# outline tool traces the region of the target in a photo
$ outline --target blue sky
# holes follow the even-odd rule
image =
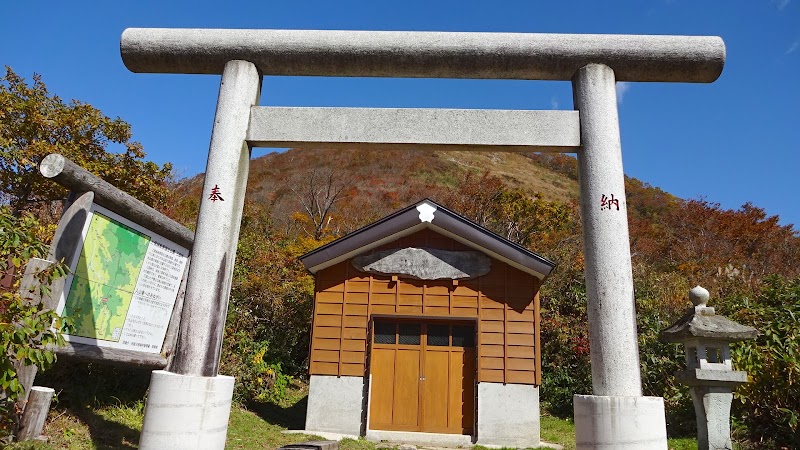
[[[126,27],[187,27],[528,32],[720,35],[727,45],[727,63],[720,79],[712,84],[629,83],[618,87],[625,173],[684,198],[702,197],[734,209],[749,201],[781,216],[783,224],[800,224],[799,173],[800,87],[800,0],[533,1],[414,1],[265,1],[251,2],[167,1],[96,2],[74,1],[5,2],[0,30],[0,65],[9,65],[25,78],[39,72],[51,91],[66,99],[80,99],[132,124],[135,139],[142,142],[151,160],[173,163],[183,176],[204,172],[219,76],[132,74],[121,64],[118,38]],[[287,106],[329,106],[572,109],[571,90],[567,82],[287,77],[266,77],[261,104]]]

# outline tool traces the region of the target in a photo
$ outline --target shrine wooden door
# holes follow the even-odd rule
[[[370,363],[371,382],[370,395],[370,429],[461,434],[472,434],[474,418],[475,352],[474,325],[470,323],[444,322],[413,322],[398,320],[378,319],[374,321]]]

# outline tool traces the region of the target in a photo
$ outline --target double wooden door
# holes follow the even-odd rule
[[[382,430],[413,431],[472,435],[474,418],[476,354],[474,324],[454,322],[416,322],[376,319],[373,325],[370,361],[371,384],[370,393],[370,429]]]

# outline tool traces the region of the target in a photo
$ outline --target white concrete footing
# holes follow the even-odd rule
[[[309,382],[309,390],[306,423],[306,430],[310,430],[337,433],[357,436],[361,435],[364,382],[364,378],[355,376],[343,376],[311,375]]]
[[[733,448],[730,433],[730,412],[733,395],[730,387],[724,386],[691,386],[690,391],[695,408],[698,434],[698,450],[721,450]]]
[[[480,382],[478,388],[477,444],[489,447],[498,446],[502,447],[525,448],[537,447],[540,443],[540,423],[539,390],[537,386],[529,385]]]
[[[666,422],[663,399],[659,397],[621,397],[582,395],[574,395],[574,411],[576,439],[576,448],[580,450],[599,449],[642,450],[667,450]]]
[[[409,444],[428,447],[463,448],[472,446],[472,437],[468,435],[419,432],[412,432],[381,430],[367,430],[365,438],[373,442],[391,442]]]
[[[228,376],[207,377],[182,375],[160,370],[152,371],[139,447],[144,450],[151,449],[225,449],[227,431],[235,378]]]

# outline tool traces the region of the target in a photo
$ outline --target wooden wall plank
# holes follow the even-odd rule
[[[472,308],[474,309],[478,307],[478,302],[477,296],[471,296],[453,295],[452,302],[452,307],[463,308]]]
[[[317,314],[334,314],[342,315],[342,304],[330,304],[318,303],[317,306]]]
[[[317,375],[338,375],[338,363],[324,362],[311,361],[310,366],[310,373]]]
[[[503,370],[481,369],[479,372],[480,381],[487,382],[498,382],[502,383],[504,379],[503,374]]]
[[[502,370],[504,367],[504,359],[501,357],[498,358],[494,357],[484,357],[481,362],[481,369],[497,369]]]
[[[509,333],[526,334],[533,334],[535,328],[534,323],[530,322],[509,322],[506,326]]]
[[[319,338],[315,337],[312,341],[312,349],[325,350],[340,350],[340,339],[335,339]]]
[[[509,357],[513,358],[530,359],[534,359],[536,355],[534,347],[530,346],[523,346],[509,345],[507,350]]]
[[[501,321],[487,321],[485,320],[481,322],[481,331],[484,332],[498,333],[502,333],[504,328],[504,323]]]
[[[324,326],[333,326],[340,327],[342,323],[342,317],[339,315],[333,315],[315,314],[314,321],[315,325]]]
[[[425,305],[433,307],[449,307],[450,299],[449,301],[449,296],[446,296],[430,294],[427,289],[426,294]]]
[[[481,332],[480,334],[479,343],[482,345],[487,344],[500,345],[504,345],[504,337],[502,333],[489,333]]]
[[[366,341],[362,340],[358,340],[344,339],[342,342],[342,350],[351,351],[362,351],[360,352],[366,351]]]
[[[344,279],[334,280],[319,280],[318,278],[317,283],[316,292],[344,292]]]
[[[425,283],[421,281],[417,280],[401,280],[398,284],[398,292],[401,294],[417,294],[422,295],[424,291],[424,287]]]
[[[462,308],[454,307],[450,309],[452,311],[451,315],[455,317],[477,317],[478,313],[478,308]]]
[[[369,282],[355,281],[347,281],[347,292],[369,292],[370,287]]]
[[[373,293],[369,295],[370,299],[369,303],[372,305],[390,305],[394,306],[397,301],[396,297],[392,294],[379,294]]]
[[[341,337],[341,327],[327,327],[319,326],[314,328],[314,336],[318,338],[335,338],[337,339]]]
[[[347,302],[352,304],[356,304],[367,305],[369,302],[369,293],[348,292],[347,297]]]
[[[340,358],[339,351],[323,350],[316,350],[313,355],[313,359],[310,361],[323,362],[333,362],[338,363]]]
[[[343,318],[343,322],[345,327],[356,328],[362,328],[366,329],[368,325],[368,318],[364,316],[347,316]]]
[[[526,371],[535,372],[535,361],[532,359],[523,359],[509,358],[507,362],[509,371]]]
[[[345,363],[351,363],[364,364],[365,360],[365,352],[361,352],[343,351],[341,354],[341,361]]]
[[[344,312],[346,316],[367,316],[367,305],[355,304],[351,304],[348,302],[344,307]]]
[[[399,294],[398,299],[398,304],[406,306],[422,306],[422,295],[417,295]]]
[[[508,370],[506,382],[508,383],[529,384],[535,384],[535,372],[531,371],[524,371]]]
[[[507,345],[528,346],[532,347],[535,345],[534,338],[533,334],[507,334],[506,339]]]
[[[341,304],[344,300],[344,293],[336,292],[330,292],[325,291],[319,292],[316,296],[317,302],[322,303]]]
[[[374,305],[371,307],[373,315],[374,314],[389,314],[393,315],[396,313],[396,309],[395,305]]]
[[[497,357],[502,358],[504,353],[504,347],[501,345],[485,345],[480,345],[481,355],[483,357]]]
[[[450,312],[448,307],[444,307],[426,306],[424,310],[425,315],[436,316],[449,316]]]
[[[504,309],[488,309],[483,311],[483,315],[482,320],[489,320],[504,321]]]
[[[360,328],[342,328],[342,337],[346,339],[354,339],[367,340],[367,330],[363,328],[359,327]]]
[[[358,272],[347,260],[317,273],[310,372],[314,374],[331,374],[331,363],[337,366],[333,374],[364,374],[367,357],[368,322],[370,314],[442,317],[475,317],[479,319],[477,329],[478,334],[477,359],[480,369],[477,374],[479,381],[496,382],[522,382],[526,384],[541,383],[539,328],[538,280],[532,276],[495,260],[488,275],[472,280],[462,280],[455,286],[451,280],[428,281],[407,279],[393,280],[388,276]],[[464,246],[431,230],[423,230],[392,243],[384,244],[381,249],[409,246],[455,249]]]
[[[511,310],[507,312],[507,321],[522,321],[533,322],[534,318],[533,311],[527,310],[529,311],[523,311],[519,312],[517,311]]]
[[[541,285],[541,282],[537,282],[536,287],[536,293],[534,299],[534,316],[535,320],[534,324],[535,330],[534,332],[535,342],[534,350],[535,354],[535,384],[541,385],[542,381],[541,362],[541,345],[540,341],[541,337],[541,323],[540,300],[539,289]]]
[[[363,363],[359,364],[342,363],[340,371],[341,375],[346,376],[365,376],[365,367]]]
[[[414,315],[418,315],[422,314],[423,310],[421,305],[419,306],[412,306],[399,305],[397,308],[397,313],[399,314]]]

